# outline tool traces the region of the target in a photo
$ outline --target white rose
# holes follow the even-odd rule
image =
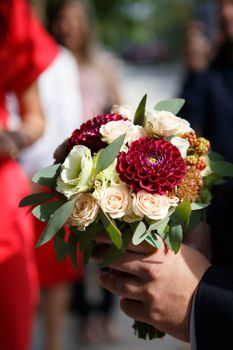
[[[128,143],[129,145],[133,142],[141,138],[149,136],[148,135],[148,133],[146,129],[138,125],[132,125],[131,127],[126,134],[125,141],[125,143]]]
[[[111,113],[116,114],[122,115],[122,117],[129,119],[131,121],[133,121],[135,112],[132,106],[126,105],[113,105],[111,112]]]
[[[99,131],[102,136],[102,141],[103,141],[109,144],[111,143],[121,135],[126,134],[132,126],[133,125],[130,121],[120,120],[118,121],[113,121],[109,122],[106,124],[101,126]]]
[[[188,121],[184,119],[180,118],[176,116],[172,113],[167,111],[163,111],[147,110],[146,113],[146,128],[147,128],[149,132],[165,137],[165,138],[170,136],[173,135],[181,134],[192,131],[192,130]]]
[[[98,193],[99,199],[99,203],[103,211],[107,213],[114,219],[121,218],[126,215],[130,214],[131,200],[131,198],[127,186],[123,185],[111,185],[110,187],[103,189]]]
[[[202,177],[206,177],[212,174],[213,174],[213,172],[210,166],[210,161],[208,156],[206,155],[201,158],[205,161],[206,165],[206,168],[203,170],[201,172]]]
[[[190,147],[190,144],[188,140],[177,136],[173,137],[172,138],[170,141],[172,144],[178,148],[181,154],[182,158],[184,158],[185,159],[187,155],[188,148]]]
[[[155,194],[154,195],[149,193],[145,191],[141,191],[136,194],[136,196],[134,193],[133,198],[133,210],[136,215],[139,216],[143,217],[144,215],[153,220],[160,220],[164,219],[167,215],[169,210],[170,205],[166,196],[159,195]]]
[[[99,206],[97,202],[91,193],[79,193],[75,198],[76,198],[76,200],[74,208],[72,213],[70,217],[70,224],[73,226],[77,226],[78,230],[83,231],[85,230],[85,228],[95,221],[98,215],[99,211]]]

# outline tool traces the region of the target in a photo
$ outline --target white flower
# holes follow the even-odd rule
[[[146,127],[148,131],[154,134],[162,136],[166,138],[172,135],[183,134],[192,131],[192,130],[188,121],[184,119],[180,118],[176,116],[172,113],[167,111],[163,111],[147,110],[146,113]]]
[[[141,138],[149,136],[148,135],[148,133],[146,129],[138,125],[132,125],[126,134],[125,141],[125,143],[128,143],[129,145],[133,142]]]
[[[172,144],[178,148],[181,154],[182,158],[184,158],[185,159],[187,155],[188,148],[190,147],[190,144],[188,140],[177,136],[173,137],[172,137],[170,141]]]
[[[129,192],[128,187],[124,185],[111,185],[110,187],[104,188],[100,191],[96,191],[99,198],[98,198],[100,206],[104,212],[108,213],[113,219],[121,218],[126,215],[130,214],[131,200],[131,198]]]
[[[68,198],[77,193],[87,191],[91,188],[92,184],[91,180],[93,176],[94,169],[93,166],[93,162],[90,150],[86,147],[82,145],[74,146],[62,165],[61,170],[60,176],[58,177],[56,190],[64,194]]]
[[[155,194],[151,194],[145,191],[141,191],[136,194],[136,196],[134,193],[133,198],[133,209],[134,213],[138,216],[143,217],[144,215],[153,220],[160,220],[164,219],[167,215],[169,210],[170,205],[166,196],[159,195]]]
[[[120,180],[118,173],[117,174],[116,169],[117,159],[115,159],[111,165],[107,168],[100,172],[95,175],[94,180],[94,188],[97,190],[99,190],[105,187],[105,188],[109,186],[111,185],[109,184],[117,184],[121,181]],[[95,157],[93,162],[97,162],[98,158],[101,153],[101,151],[99,151]]]
[[[70,217],[70,224],[73,226],[77,226],[78,230],[83,231],[85,230],[85,228],[95,221],[98,215],[99,211],[99,206],[97,202],[91,193],[79,193],[75,198],[76,200],[74,208],[72,213]]]
[[[102,141],[103,141],[109,144],[111,143],[120,136],[127,133],[132,126],[133,125],[130,121],[120,120],[118,121],[111,121],[106,124],[101,126],[99,131],[102,136],[103,136]]]
[[[122,117],[129,119],[131,121],[133,121],[135,112],[132,106],[126,105],[113,105],[111,112],[111,113],[116,114],[122,115]]]

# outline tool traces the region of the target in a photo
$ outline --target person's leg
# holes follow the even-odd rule
[[[46,343],[45,350],[58,350],[62,349],[62,337],[64,333],[64,328],[70,300],[70,291],[68,285],[61,285],[51,288],[47,288],[44,290],[44,294],[42,310],[46,337]]]
[[[0,263],[0,278],[1,282],[0,295],[0,349],[9,350],[28,350],[30,345],[32,328],[32,324],[34,309],[34,303],[29,272],[25,257],[21,255],[15,255]]]

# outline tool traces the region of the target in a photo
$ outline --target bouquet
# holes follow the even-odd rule
[[[77,246],[81,250],[85,265],[88,261],[94,245],[93,241],[96,234],[105,231],[112,243],[101,266],[106,268],[126,250],[130,241],[136,246],[145,241],[157,249],[161,249],[160,240],[164,241],[165,245],[175,253],[179,250],[183,237],[183,232],[192,230],[205,217],[204,210],[211,202],[211,186],[222,183],[224,176],[233,176],[233,164],[225,162],[220,155],[210,151],[210,142],[202,137],[198,137],[187,121],[176,116],[186,101],[179,99],[166,100],[157,104],[154,109],[146,109],[147,96],[145,94],[135,113],[130,106],[114,106],[111,114],[100,115],[81,125],[54,153],[55,163],[34,175],[32,181],[48,188],[48,191],[30,195],[21,201],[20,206],[32,205],[32,212],[38,219],[48,223],[37,244],[37,248],[54,238],[54,246],[58,259],[62,260],[69,254],[75,267]],[[135,331],[139,337],[152,339],[164,335],[151,326],[136,321],[134,325]],[[68,225],[70,230],[69,239],[65,239],[65,229]]]

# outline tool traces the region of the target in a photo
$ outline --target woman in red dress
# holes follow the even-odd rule
[[[24,210],[18,208],[18,203],[31,190],[28,182],[16,160],[20,150],[32,144],[43,132],[44,122],[40,107],[36,80],[39,74],[47,67],[57,54],[57,47],[44,31],[36,20],[27,2],[23,0],[0,0],[0,180],[0,192],[1,196],[0,207],[0,278],[1,282],[0,295],[0,349],[7,350],[25,350],[29,348],[32,321],[37,299],[37,282],[34,263],[33,250],[34,239],[33,234],[33,222],[31,216],[26,214]],[[18,98],[22,120],[21,124],[18,130],[14,132],[8,131],[5,95],[9,92],[14,92]]]

